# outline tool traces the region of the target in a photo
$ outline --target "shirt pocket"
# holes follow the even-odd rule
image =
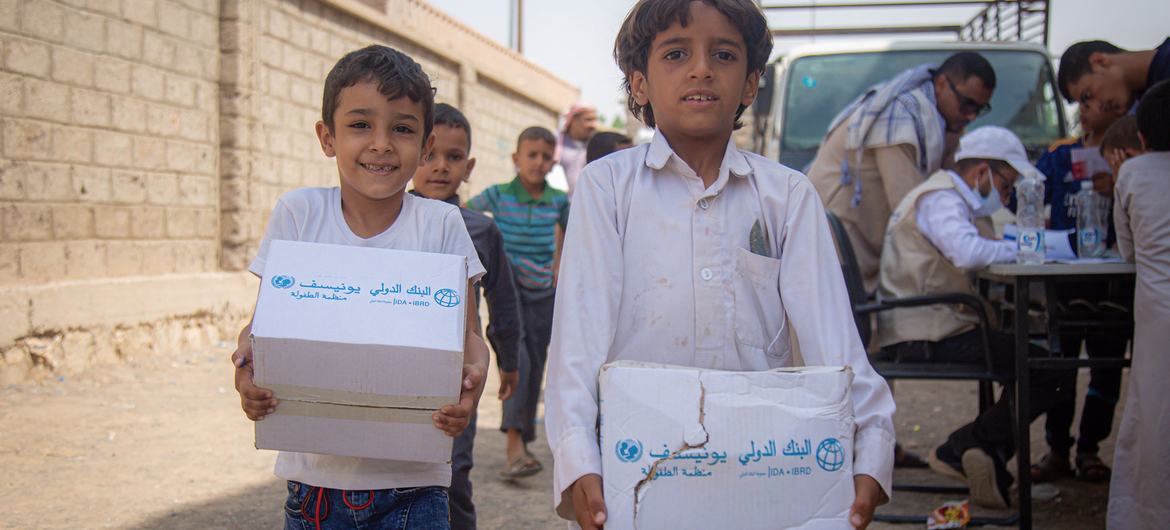
[[[732,280],[735,292],[735,324],[736,340],[738,344],[761,350],[770,355],[779,355],[784,348],[776,346],[787,341],[778,340],[786,326],[786,319],[779,292],[778,284],[781,260],[755,254],[745,249],[736,248],[735,274]]]

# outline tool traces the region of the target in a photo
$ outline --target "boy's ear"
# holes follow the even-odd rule
[[[334,136],[329,130],[328,126],[322,121],[316,121],[315,130],[317,135],[323,152],[326,156],[331,158],[337,155],[334,146]]]
[[[472,173],[475,167],[476,163],[476,158],[470,156],[467,160],[467,169],[462,179],[463,182],[469,182]]]
[[[520,158],[518,150],[517,151],[512,153],[511,157],[514,167],[518,169],[520,164],[519,165]]]
[[[749,107],[751,106],[758,93],[760,80],[760,71],[755,71],[750,73],[747,77],[741,101],[742,105]]]
[[[644,73],[635,69],[630,76],[630,94],[638,105],[644,106],[649,104],[648,95],[647,79]]]
[[[1108,54],[1100,52],[1094,52],[1089,55],[1088,60],[1091,70],[1106,69],[1112,65],[1112,59],[1111,54]]]
[[[433,149],[436,138],[433,129],[423,143],[422,148],[420,151],[420,157],[419,162],[420,166],[426,159]]]

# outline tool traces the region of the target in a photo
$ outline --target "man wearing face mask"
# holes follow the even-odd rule
[[[886,231],[880,265],[878,300],[947,293],[965,293],[978,296],[968,274],[992,264],[1015,261],[1016,243],[994,238],[990,216],[1010,199],[1014,183],[1022,173],[1037,171],[1029,162],[1022,142],[1005,128],[988,126],[976,130],[960,138],[954,170],[939,170],[907,194],[892,215]],[[1005,394],[988,411],[955,432],[929,456],[930,466],[936,472],[968,482],[973,502],[986,507],[1008,507],[1008,491],[1013,479],[1005,466],[1014,451],[1010,405]],[[984,363],[981,335],[976,328],[978,320],[973,311],[959,305],[936,305],[925,307],[897,309],[878,314],[877,339],[883,357],[904,362]],[[1037,371],[1031,375],[1031,412],[1033,419],[1048,410],[1061,380],[1048,371]],[[1014,337],[1008,333],[989,331],[994,370],[1009,374],[1014,368]],[[1038,347],[1031,352],[1037,357],[1047,354]]]

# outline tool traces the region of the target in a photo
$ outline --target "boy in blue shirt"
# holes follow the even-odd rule
[[[641,0],[633,7],[617,37],[614,55],[624,74],[630,110],[656,132],[651,143],[618,152],[587,165],[578,180],[560,274],[550,353],[546,405],[547,434],[554,456],[554,501],[558,514],[588,530],[602,527],[607,521],[598,433],[598,376],[603,363],[626,360],[736,371],[755,371],[794,365],[793,333],[798,337],[801,355],[807,365],[850,365],[855,375],[851,388],[855,417],[853,497],[848,519],[855,528],[865,528],[891,488],[894,449],[893,398],[884,380],[870,366],[856,328],[824,210],[818,195],[806,176],[736,147],[732,135],[743,112],[753,102],[772,44],[766,18],[753,0]]]
[[[468,259],[468,292],[484,273],[457,207],[408,195],[405,190],[422,157],[432,147],[433,89],[421,67],[409,56],[384,46],[375,45],[344,55],[326,77],[321,121],[315,127],[324,155],[336,159],[340,186],[333,188],[304,188],[285,193],[275,206],[256,257],[248,270],[262,277],[270,241],[280,239],[462,255]],[[447,487],[451,477],[451,465],[349,457],[280,451],[274,473],[288,482],[288,497],[285,504],[285,528],[398,528],[449,529]],[[466,428],[482,391],[489,353],[479,333],[476,304],[468,300],[463,376],[459,403],[441,407],[431,418],[435,427],[455,438]],[[241,331],[234,356],[236,386],[246,416],[259,422],[280,407],[272,392],[252,383],[250,324]]]
[[[503,236],[505,248],[513,269],[519,294],[527,355],[519,356],[519,383],[512,397],[505,401],[501,430],[506,433],[506,467],[500,473],[501,478],[512,479],[529,476],[541,471],[544,467],[527,449],[527,444],[535,439],[535,418],[539,401],[549,341],[554,300],[557,264],[568,213],[568,198],[565,193],[546,184],[546,176],[553,167],[556,139],[552,132],[542,127],[529,127],[520,134],[512,159],[518,174],[510,183],[492,186],[468,201],[467,207],[476,211],[491,213]]]

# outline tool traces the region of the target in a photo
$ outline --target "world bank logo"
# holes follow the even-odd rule
[[[283,275],[277,275],[272,278],[271,283],[274,287],[281,289],[285,289],[289,288],[295,284],[295,278],[291,276]]]
[[[634,462],[640,459],[643,451],[643,447],[640,441],[632,439],[625,439],[618,442],[615,447],[616,452],[618,459],[624,462]]]
[[[816,452],[816,457],[817,463],[823,470],[831,472],[840,470],[844,463],[845,458],[844,451],[839,441],[834,438],[829,438],[822,441],[819,445]]]
[[[434,295],[435,302],[440,306],[449,308],[457,306],[461,301],[461,299],[457,292],[452,289],[439,289]]]

